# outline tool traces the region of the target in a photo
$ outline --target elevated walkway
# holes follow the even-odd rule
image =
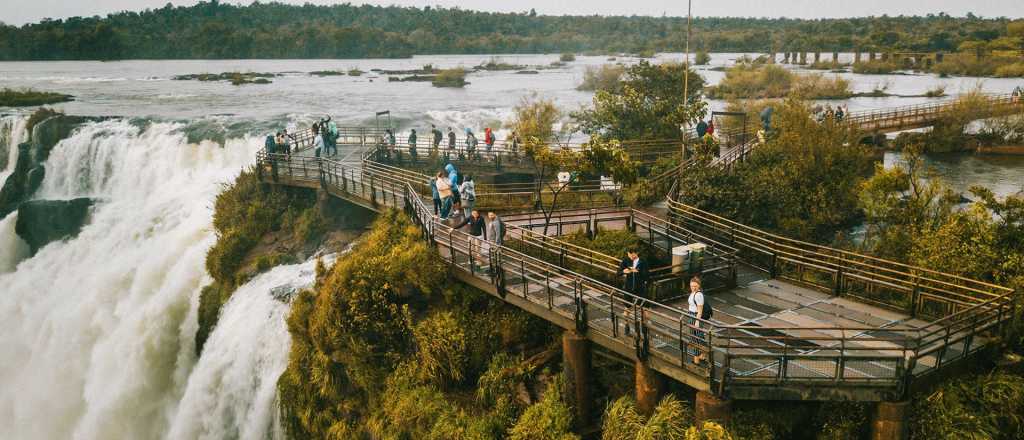
[[[264,182],[317,189],[371,210],[402,209],[409,213],[448,264],[455,277],[562,328],[572,329],[611,352],[642,361],[656,371],[699,390],[737,399],[888,400],[901,397],[912,383],[984,348],[1007,326],[1016,298],[1013,291],[1002,287],[775,236],[710,214],[669,199],[666,217],[638,210],[597,206],[559,213],[546,235],[539,231],[536,214],[502,211],[511,227],[505,246],[484,243],[441,222],[432,212],[426,175],[375,162],[368,153],[358,161],[260,153],[256,168]],[[578,229],[596,231],[600,228],[630,230],[651,247],[665,251],[680,243],[701,242],[710,244],[705,276],[721,281],[709,295],[716,312],[713,320],[705,321],[690,317],[677,294],[656,302],[618,289],[606,275],[618,259],[569,245],[559,237]],[[478,205],[506,197],[499,191],[478,193]],[[664,279],[672,283],[690,274],[668,268]],[[693,354],[706,354],[712,362],[692,363]]]

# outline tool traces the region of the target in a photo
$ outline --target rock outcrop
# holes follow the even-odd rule
[[[0,189],[0,219],[18,209],[19,205],[29,199],[40,186],[45,176],[45,169],[44,164],[53,148],[62,140],[68,137],[76,128],[85,123],[96,120],[92,118],[56,114],[36,124],[32,129],[28,142],[18,145],[19,151],[18,160],[12,173]]]
[[[87,197],[68,200],[34,200],[21,203],[18,209],[18,216],[14,231],[29,245],[31,255],[34,255],[37,251],[50,242],[76,236],[88,219],[90,208],[95,202]]]

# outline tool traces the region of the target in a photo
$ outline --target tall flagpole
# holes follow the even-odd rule
[[[692,0],[688,0],[687,30],[685,46],[684,63],[684,90],[683,92],[684,106],[688,105],[688,84],[690,65],[689,67],[690,44],[692,21]],[[686,148],[686,131],[689,128],[685,126],[680,129],[684,131],[681,137],[683,138],[681,144],[681,159],[679,167],[679,182],[677,185],[682,183],[684,165],[687,159]]]

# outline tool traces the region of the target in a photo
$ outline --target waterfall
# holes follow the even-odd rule
[[[199,290],[210,281],[204,269],[205,253],[215,240],[211,218],[214,197],[252,160],[259,142],[254,138],[230,139],[223,146],[210,142],[188,143],[181,124],[165,123],[134,124],[122,119],[86,124],[56,146],[46,163],[46,176],[36,198],[94,197],[97,201],[89,220],[76,238],[50,243],[30,258],[19,262],[16,271],[0,274],[0,322],[5,323],[0,342],[0,439],[43,439],[160,438],[166,435],[176,414],[184,414],[178,404],[192,383],[189,378],[195,365],[194,340]],[[17,252],[10,238],[16,213],[0,222],[0,244],[8,254]]]
[[[291,343],[285,320],[289,309],[284,297],[311,286],[315,278],[315,259],[302,264],[281,266],[259,276],[237,289],[222,310],[218,324],[204,347],[203,352],[190,377],[169,434],[169,439],[282,439],[280,426],[276,421],[277,408],[275,404],[277,379],[286,367]]]
[[[26,129],[28,120],[28,116],[16,115],[4,116],[0,118],[0,187],[13,170],[16,164],[18,156],[18,145],[28,140],[28,134]]]

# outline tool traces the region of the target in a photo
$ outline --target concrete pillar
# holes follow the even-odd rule
[[[821,52],[814,52],[814,61],[815,63],[819,63],[821,58]]]
[[[563,334],[562,340],[563,356],[563,369],[566,379],[565,383],[566,389],[563,394],[570,405],[574,409],[579,426],[590,426],[593,403],[591,392],[592,387],[591,350],[590,341],[584,336],[573,330],[566,330]]]
[[[873,52],[869,52],[869,61],[873,62],[874,61],[876,60],[876,53],[872,51]]]
[[[903,440],[907,438],[908,431],[909,409],[910,402],[905,401],[903,402],[878,402],[877,409],[872,423],[871,440]]]
[[[787,52],[784,53],[784,63],[786,64],[790,64],[791,57],[791,53],[787,51]]]
[[[839,63],[839,53],[837,52],[833,52],[832,55],[832,64],[834,65],[838,65]]]
[[[807,63],[807,52],[800,52],[800,57],[799,64],[803,65]]]
[[[728,424],[731,420],[732,404],[731,400],[718,397],[709,392],[704,391],[700,391],[696,394],[695,407],[695,417],[697,426],[702,426],[704,422],[711,421],[721,424]]]
[[[325,219],[329,217],[330,209],[330,202],[331,202],[329,193],[325,189],[321,188],[316,188],[316,204],[317,212],[320,217],[321,218]]]
[[[854,53],[854,63],[860,63],[861,61],[861,52],[858,50],[857,49]]]
[[[889,55],[887,52],[883,52],[882,54],[881,52],[881,61],[885,62],[889,60]]]
[[[661,374],[646,365],[643,361],[637,360],[635,363],[635,391],[638,411],[645,415],[650,415],[658,404],[665,391],[665,381]]]
[[[769,64],[775,64],[776,62],[776,54],[777,53],[773,52],[769,54]]]

